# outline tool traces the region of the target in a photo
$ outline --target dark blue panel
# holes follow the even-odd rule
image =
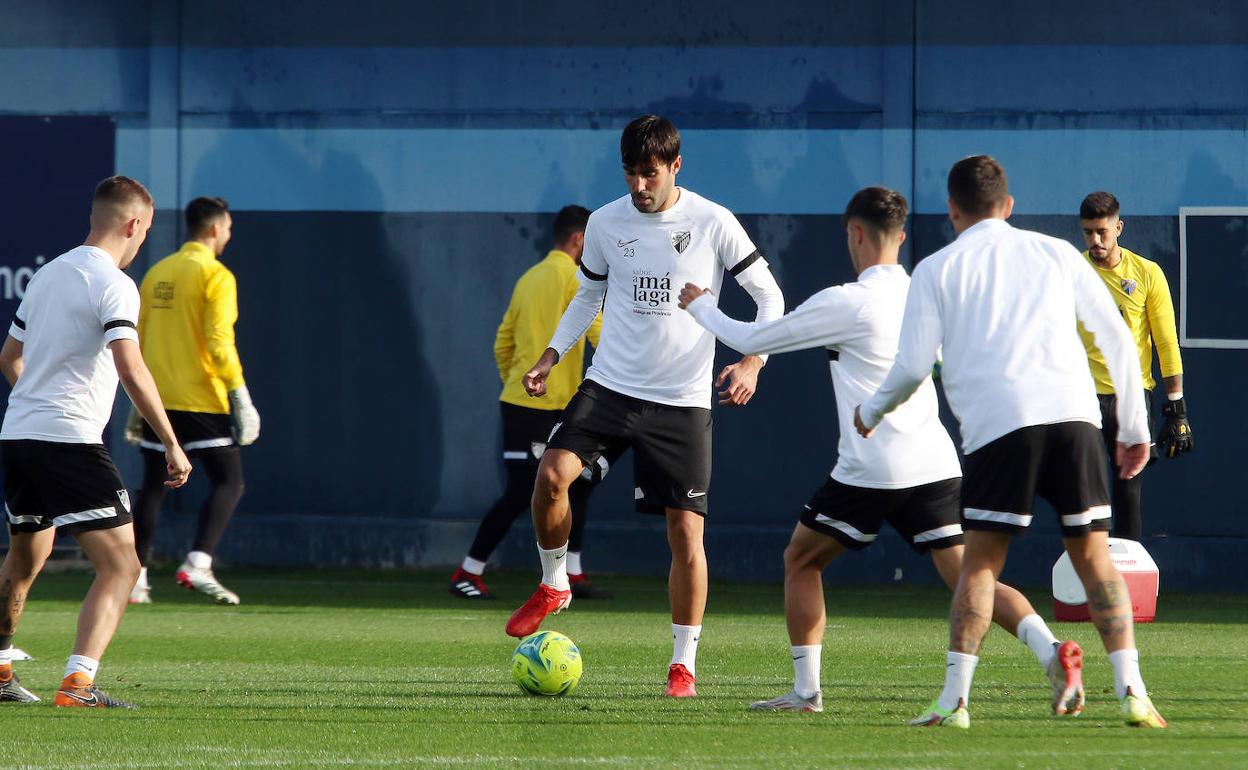
[[[99,48],[173,44],[173,39],[154,39],[149,21],[152,15],[152,0],[40,0],[36,3],[25,0],[0,0],[0,48],[15,47],[94,47]]]
[[[943,2],[916,2],[918,38],[923,43],[966,45],[1013,45],[1076,44],[1110,47],[1122,45],[1217,44],[1242,44],[1248,41],[1243,5],[1235,0],[1189,0],[1180,4],[1167,0],[1143,0],[1090,3],[1085,0],[1048,0],[1042,3],[1001,2],[997,0],[955,0]],[[1088,86],[1109,85],[1091,68],[1088,73]]]
[[[1192,302],[1188,308],[1186,334],[1187,338],[1236,341],[1248,345],[1248,316],[1243,303],[1248,294],[1248,212],[1235,215],[1202,215],[1189,212],[1186,217],[1186,289],[1189,298],[1199,298],[1200,302]]]
[[[784,5],[782,12],[770,4],[689,0],[653,8],[619,0],[601,0],[592,4],[572,2],[516,2],[512,0],[444,0],[416,4],[399,0],[360,0],[347,4],[333,0],[213,0],[189,0],[184,3],[183,40],[190,46],[363,46],[446,47],[479,45],[532,46],[658,45],[683,47],[749,45],[801,45],[876,44],[887,39],[908,43],[912,31],[896,19],[910,16],[873,0],[795,0]]]

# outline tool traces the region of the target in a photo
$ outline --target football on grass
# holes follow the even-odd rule
[[[582,661],[579,649],[573,641],[562,634],[552,631],[541,631],[522,639],[514,652],[512,660],[512,674],[517,684],[525,691],[534,695],[561,696],[572,692],[578,684],[582,671]]]

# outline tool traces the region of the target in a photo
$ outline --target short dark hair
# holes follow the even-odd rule
[[[1079,215],[1081,220],[1089,220],[1112,217],[1118,215],[1120,208],[1119,202],[1113,194],[1103,191],[1097,191],[1086,196],[1081,203]]]
[[[556,214],[553,225],[554,243],[559,244],[565,243],[570,236],[576,233],[585,231],[590,213],[585,207],[578,205],[569,205],[564,207]]]
[[[984,217],[990,214],[1008,198],[1009,194],[1006,172],[999,162],[987,155],[978,155],[965,158],[954,164],[948,175],[947,188],[949,197],[959,210],[970,216]]]
[[[844,212],[844,221],[847,226],[853,218],[859,220],[881,233],[885,233],[903,229],[908,212],[908,204],[904,196],[898,192],[884,187],[868,187],[859,191],[851,198]]]
[[[185,211],[185,216],[188,234],[191,238],[199,235],[216,220],[228,212],[229,208],[228,202],[223,198],[219,197],[197,197],[188,204]]]
[[[154,199],[144,185],[133,179],[119,174],[105,179],[99,183],[95,189],[92,200],[93,208],[98,204],[107,204],[121,207],[137,201],[144,203],[150,207],[154,207]]]
[[[632,168],[651,160],[664,165],[671,165],[680,154],[681,144],[680,135],[676,127],[670,120],[656,115],[648,114],[635,119],[626,126],[621,135],[620,146],[622,164],[626,168]]]

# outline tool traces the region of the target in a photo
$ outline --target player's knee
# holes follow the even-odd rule
[[[811,568],[821,568],[819,561],[819,554],[813,550],[800,543],[790,542],[783,553],[785,572],[789,574]]]
[[[689,559],[695,557],[703,551],[702,528],[693,522],[669,522],[668,531],[669,544],[674,556],[684,559]]]
[[[26,556],[11,552],[4,562],[4,571],[9,579],[18,582],[28,582],[33,580],[38,573],[39,565],[34,561]]]
[[[133,547],[116,549],[109,553],[107,558],[101,559],[94,564],[97,574],[101,577],[132,583],[137,580],[141,567],[137,552]]]
[[[551,501],[561,498],[566,494],[571,482],[557,465],[544,463],[539,467],[534,486],[534,497],[540,500]]]

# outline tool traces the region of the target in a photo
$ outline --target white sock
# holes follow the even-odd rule
[[[6,649],[0,649],[0,666],[12,665],[12,645],[10,644]]]
[[[1128,687],[1135,696],[1147,696],[1147,691],[1142,678],[1139,667],[1139,655],[1137,649],[1123,649],[1109,654],[1109,659],[1113,669],[1116,695],[1120,699],[1125,698]]]
[[[696,676],[696,658],[697,648],[703,625],[683,625],[672,623],[673,639],[674,637],[672,664],[681,664],[687,669],[691,676]]]
[[[821,643],[813,645],[791,645],[791,652],[793,659],[795,683],[794,689],[797,694],[804,698],[810,698],[820,690]]]
[[[1042,618],[1037,614],[1031,614],[1022,619],[1018,624],[1017,633],[1018,639],[1028,646],[1036,657],[1041,666],[1047,668],[1056,654],[1056,650],[1054,646],[1058,641]]]
[[[139,576],[136,582],[136,588],[150,588],[148,581],[147,567],[141,567]]]
[[[482,575],[487,562],[475,559],[466,555],[461,565],[461,569],[470,574],[478,576]]]
[[[940,708],[953,710],[957,706],[960,699],[969,706],[969,692],[974,674],[979,658],[973,655],[949,651],[947,657],[946,682],[937,704]]]
[[[541,560],[543,571],[542,583],[550,586],[557,590],[565,591],[570,589],[567,566],[567,543],[554,549],[542,549],[539,543],[538,548]]]
[[[211,555],[200,551],[192,551],[187,554],[186,563],[195,569],[211,569],[213,558]]]
[[[64,676],[67,677],[74,673],[84,673],[94,682],[100,663],[98,660],[79,655],[72,655],[68,658]]]
[[[583,575],[581,557],[581,553],[569,551],[567,557],[567,572],[571,575]]]

